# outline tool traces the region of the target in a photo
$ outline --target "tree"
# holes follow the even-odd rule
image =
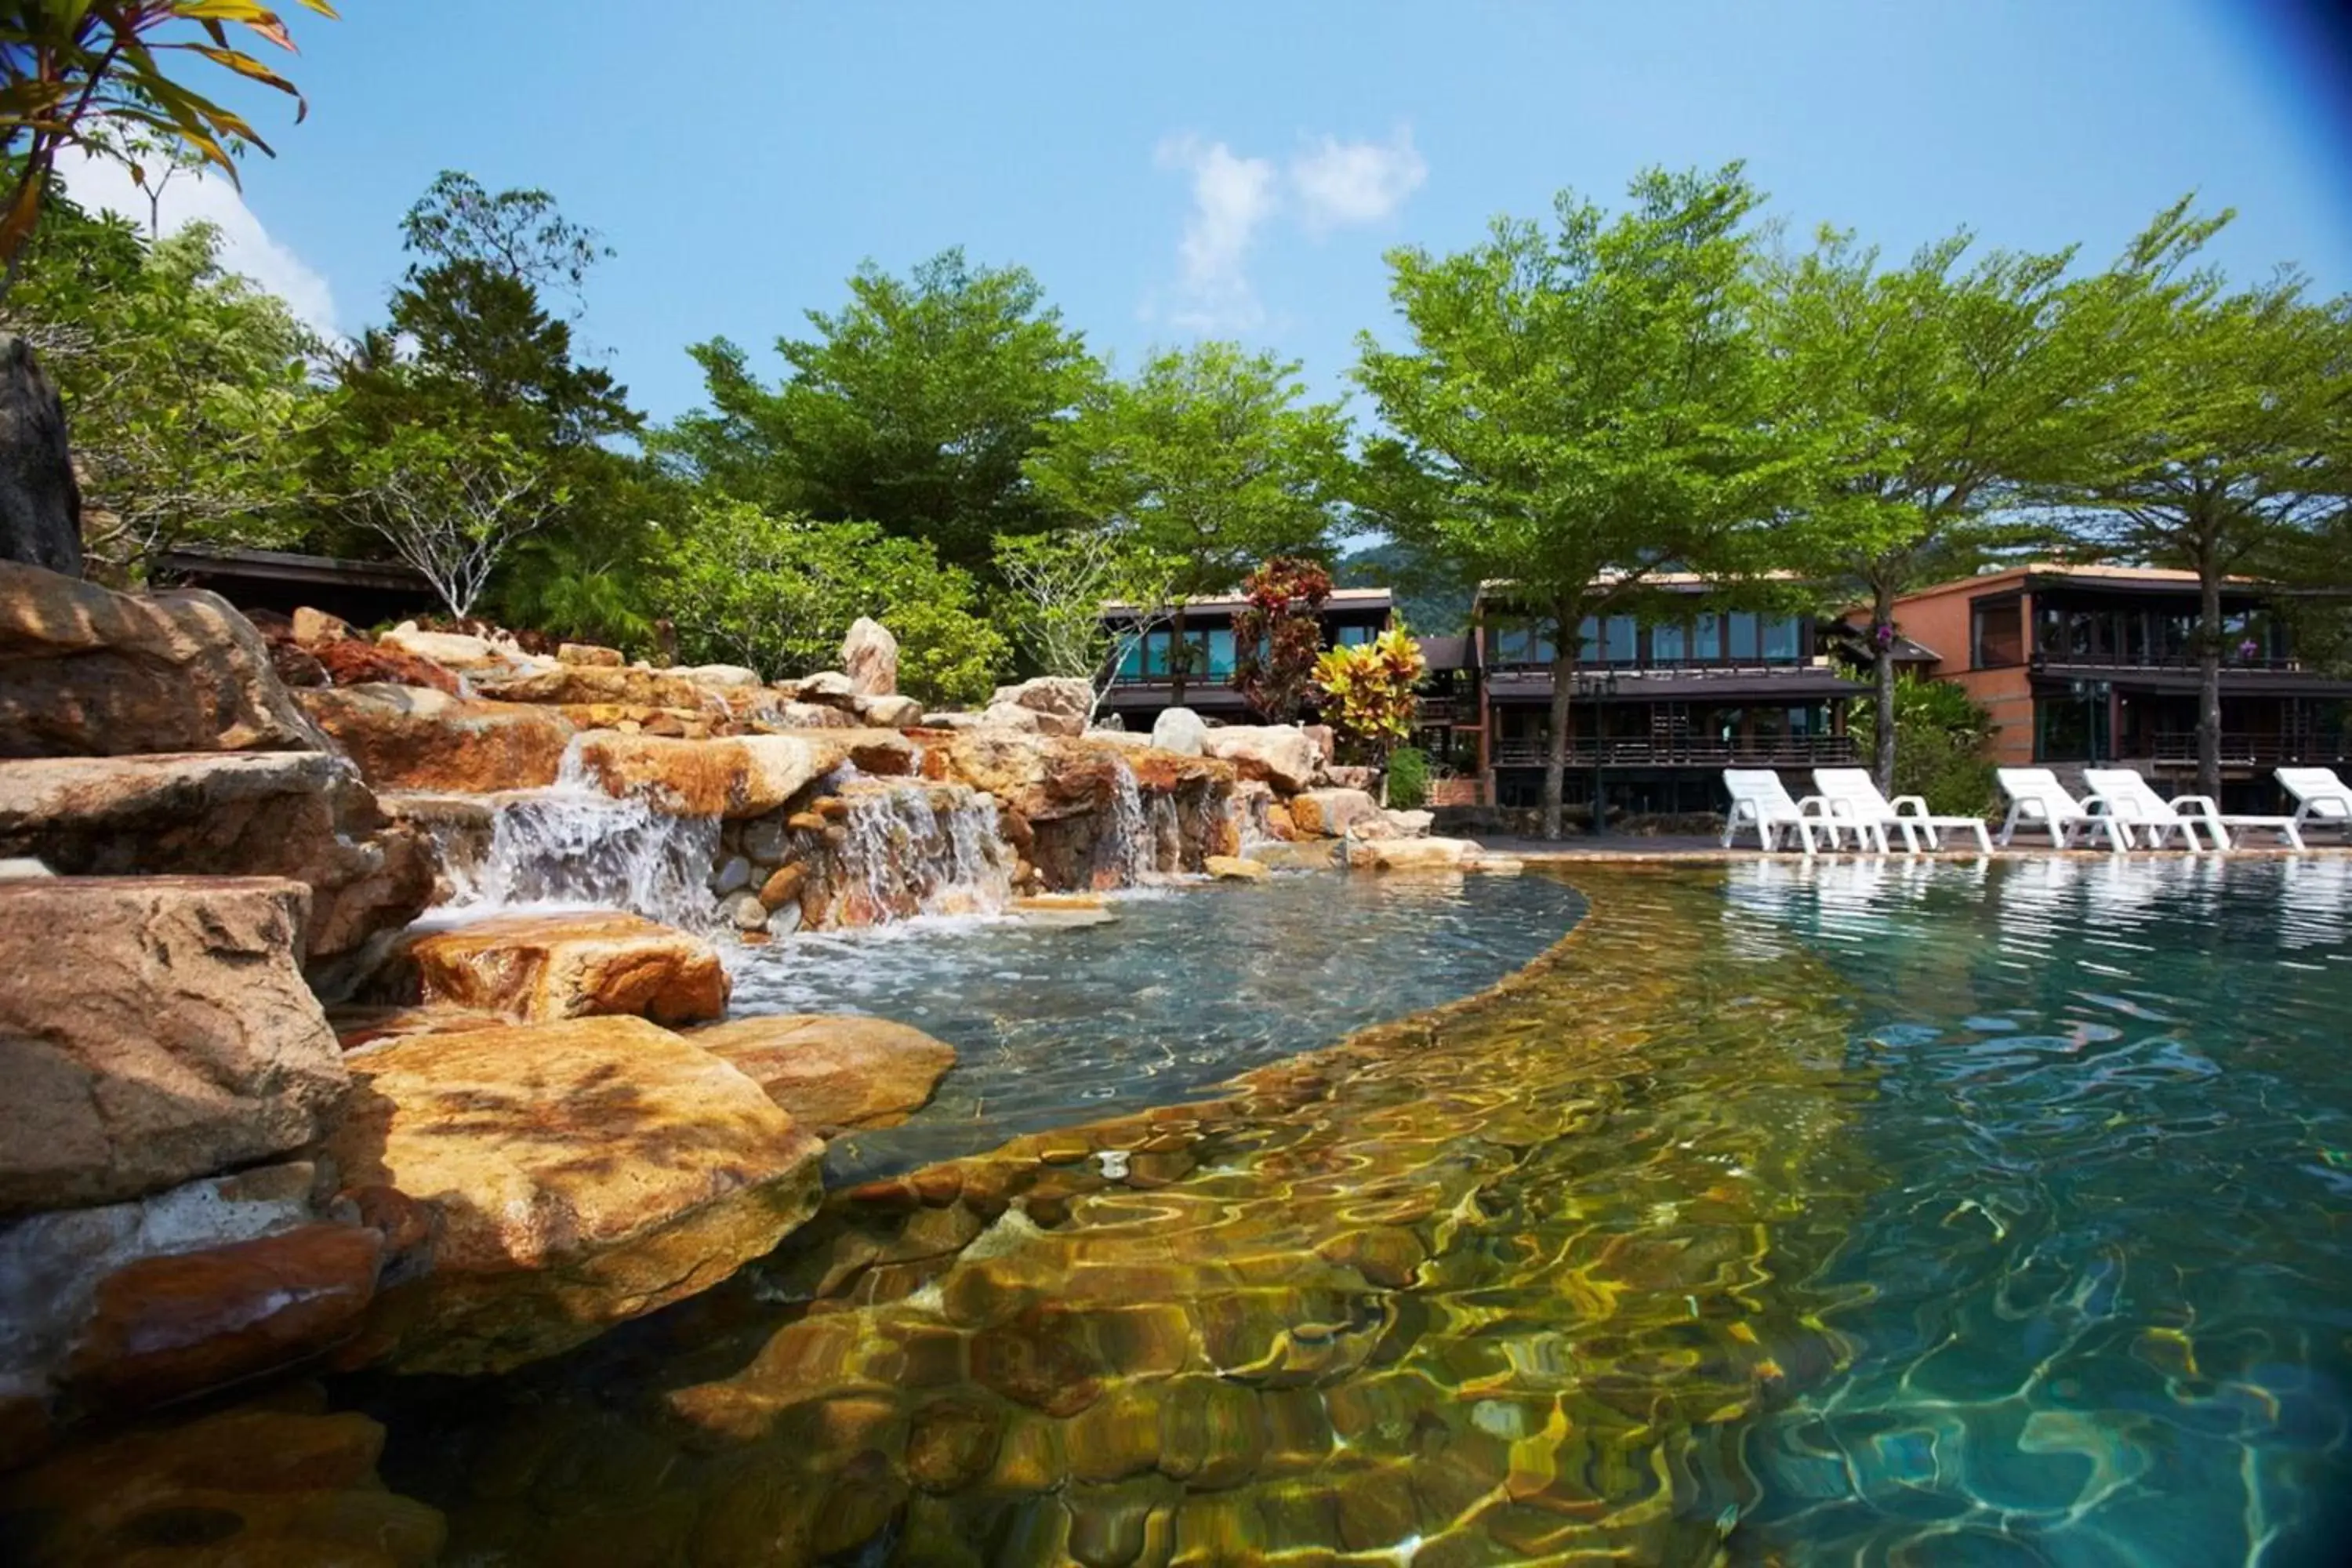
[[[2073,249],[2043,254],[1992,252],[1969,264],[1966,232],[1924,248],[1903,268],[1880,268],[1876,250],[1857,247],[1850,235],[1824,230],[1811,253],[1774,265],[1768,279],[1765,333],[1788,381],[1784,407],[1818,451],[1812,488],[1782,538],[1784,555],[1820,583],[1871,604],[1875,702],[1874,769],[1882,790],[1891,786],[1896,755],[1895,600],[1925,581],[1971,570],[1985,552],[2048,537],[2050,524],[2022,509],[2086,478],[2104,439],[2128,424],[2131,301],[2160,289],[2214,227],[2176,208],[2161,216],[2107,274],[2070,279]]]
[[[1987,817],[1997,806],[1996,769],[1989,753],[1994,727],[1990,713],[1957,683],[1906,675],[1896,683],[1895,721],[1902,734],[1894,781],[1885,793],[1894,795],[1915,795],[1925,798],[1931,812],[1940,815]],[[1852,720],[1856,732],[1869,739],[1878,722],[1875,700],[1857,700]]]
[[[1025,268],[971,267],[960,249],[949,249],[898,279],[869,263],[850,279],[851,302],[838,313],[807,312],[815,336],[776,342],[788,374],[773,390],[761,384],[741,348],[719,337],[690,350],[704,371],[711,408],[682,418],[657,439],[657,449],[680,470],[719,494],[825,520],[870,520],[896,536],[931,542],[945,563],[987,575],[995,537],[1039,532],[1059,522],[1023,483],[1023,463],[1041,441],[1041,428],[1066,412],[1100,370]]]
[[[1760,199],[1736,165],[1710,174],[1645,173],[1631,185],[1631,207],[1612,221],[1592,203],[1563,194],[1552,238],[1527,222],[1498,221],[1486,245],[1442,259],[1411,247],[1391,253],[1391,292],[1412,341],[1397,352],[1362,335],[1357,376],[1395,434],[1367,449],[1365,498],[1395,537],[1451,557],[1465,579],[1508,579],[1519,604],[1549,634],[1552,692],[1542,800],[1545,836],[1559,837],[1574,674],[1585,619],[1642,610],[1665,568],[1706,570],[1728,562],[1756,527],[1777,517],[1804,460],[1773,426],[1769,367],[1752,331],[1754,237],[1748,222]]]
[[[2126,558],[2187,568],[2198,576],[2201,606],[2195,647],[2199,665],[2198,792],[2218,799],[2221,767],[2221,668],[2231,641],[2221,610],[2224,580],[2237,574],[2289,566],[2352,512],[2352,297],[2311,301],[2305,279],[2292,273],[2229,297],[2154,295],[2143,300],[2143,391],[2097,477],[2084,488],[2090,537]],[[2328,567],[2330,582],[2344,582],[2340,555]]]
[[[1323,712],[1346,752],[1376,767],[1384,767],[1392,751],[1411,738],[1417,704],[1416,689],[1426,668],[1417,642],[1397,622],[1370,643],[1332,648],[1322,654],[1314,670],[1316,683],[1325,698]]]
[[[468,174],[444,170],[402,219],[403,249],[430,259],[412,265],[408,276],[412,282],[436,264],[470,263],[533,290],[560,287],[579,300],[588,274],[596,263],[615,254],[593,230],[563,218],[551,194],[537,188],[515,188],[491,194]]]
[[[995,559],[1004,586],[1000,600],[1011,607],[1016,636],[1045,675],[1087,679],[1093,690],[1090,721],[1116,674],[1151,631],[1166,624],[1175,613],[1177,563],[1110,529],[1074,529],[997,539]]]
[[[549,487],[543,463],[505,432],[443,426],[406,427],[347,454],[347,470],[356,484],[358,515],[405,563],[426,578],[453,616],[466,619],[508,550],[564,502],[562,493]]]
[[[1124,529],[1142,546],[1178,562],[1177,592],[1187,596],[1231,591],[1255,561],[1276,554],[1322,553],[1344,465],[1347,425],[1336,404],[1304,404],[1297,365],[1214,341],[1151,356],[1131,381],[1103,382],[1088,391],[1071,417],[1055,427],[1025,469],[1038,495],[1091,526]],[[1189,665],[1181,598],[1171,622],[1173,701],[1182,704]]]
[[[136,580],[157,553],[189,542],[264,546],[289,542],[308,489],[299,445],[325,416],[326,400],[309,372],[317,340],[276,297],[221,268],[219,231],[204,224],[151,241],[120,220],[91,218],[61,201],[36,239],[26,278],[0,309],[0,326],[31,342],[54,374],[75,432],[88,556],[96,574],[118,582]]]
[[[271,151],[244,117],[195,92],[166,72],[162,62],[189,53],[295,98],[299,122],[308,106],[295,87],[252,55],[230,46],[231,23],[290,53],[295,45],[278,15],[252,0],[21,0],[0,14],[0,156],[12,167],[12,184],[0,216],[0,299],[17,279],[26,246],[38,222],[59,149],[73,147],[129,163],[134,181],[144,184],[145,172],[120,138],[135,127],[218,168],[235,184],[239,178],[233,151],[247,146]],[[329,19],[337,16],[329,0],[297,0],[307,9]]]
[[[1315,562],[1280,555],[1264,563],[1243,582],[1245,607],[1234,617],[1236,653],[1233,681],[1254,710],[1269,723],[1293,723],[1313,689],[1322,642],[1319,613],[1334,587],[1329,573]]]
[[[929,543],[890,536],[874,522],[821,522],[792,515],[773,516],[744,501],[703,502],[670,534],[652,584],[655,605],[675,624],[681,655],[692,660],[741,663],[771,672],[814,670],[831,666],[851,621],[866,615],[888,626],[899,643],[901,684],[929,702],[955,703],[984,699],[1003,664],[1004,640],[981,614],[977,585],[967,573],[941,563]]]

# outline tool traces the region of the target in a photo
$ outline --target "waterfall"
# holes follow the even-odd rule
[[[1089,885],[1098,889],[1138,886],[1159,869],[1158,839],[1153,813],[1147,809],[1133,770],[1122,756],[1112,758],[1113,787],[1106,819],[1098,829],[1092,849]]]
[[[919,916],[993,913],[1005,909],[1011,898],[1013,853],[1002,838],[995,799],[961,784],[837,777],[827,788],[846,808],[838,837],[810,847],[810,859],[820,870],[827,894],[819,926],[834,928],[882,924]]]
[[[555,784],[543,789],[509,792],[498,797],[488,847],[478,865],[461,877],[454,873],[452,907],[475,908],[555,904],[621,909],[686,930],[707,929],[716,922],[717,910],[708,885],[719,846],[719,826],[715,818],[665,815],[641,800],[614,798],[589,780],[577,760],[577,741],[562,760]]]

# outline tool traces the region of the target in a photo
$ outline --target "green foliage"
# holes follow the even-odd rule
[[[1996,810],[1995,767],[1988,752],[1993,725],[1990,713],[1955,683],[1907,676],[1895,683],[1895,708],[1897,740],[1895,772],[1890,795],[1916,795],[1925,798],[1931,811],[1938,815],[1987,816]],[[1852,731],[1866,744],[1875,741],[1875,703],[1865,699],[1856,700],[1852,719]]]
[[[1166,621],[1171,610],[1178,563],[1137,543],[1130,536],[1108,529],[1074,529],[1037,534],[1000,537],[995,542],[995,566],[1004,585],[997,599],[1014,628],[1014,636],[1040,673],[1104,683],[1147,632]],[[1127,612],[1117,621],[1106,620],[1104,606],[1116,602]]]
[[[0,215],[0,258],[8,264],[0,296],[17,276],[19,261],[41,214],[58,151],[68,146],[126,163],[135,183],[146,184],[145,168],[125,151],[125,133],[136,132],[174,153],[202,159],[238,183],[233,149],[268,146],[243,116],[193,90],[163,67],[193,56],[294,98],[299,121],[308,107],[293,85],[248,52],[231,47],[230,24],[291,53],[294,45],[280,16],[253,0],[22,0],[0,12],[0,155],[10,162],[11,188]],[[328,0],[298,0],[307,10],[331,19],[337,14]]]
[[[1296,364],[1214,342],[1152,356],[1132,380],[1103,383],[1087,391],[1074,416],[1054,428],[1025,470],[1038,496],[1088,526],[1115,530],[1177,564],[1175,590],[1185,596],[1231,591],[1254,562],[1276,554],[1321,554],[1344,463],[1346,424],[1336,405],[1304,405]],[[1179,701],[1185,672],[1178,670]]]
[[[409,270],[412,282],[433,265],[469,261],[532,289],[561,287],[577,297],[595,263],[614,254],[593,230],[564,219],[549,192],[533,188],[490,193],[468,174],[444,170],[401,222],[404,249],[433,259]]]
[[[1294,722],[1312,692],[1322,640],[1319,613],[1333,589],[1330,574],[1318,563],[1291,557],[1275,557],[1255,570],[1242,584],[1246,605],[1234,616],[1233,628],[1236,653],[1233,681],[1255,712],[1270,724]]]
[[[1389,808],[1402,811],[1422,809],[1427,805],[1431,777],[1431,765],[1426,753],[1414,747],[1402,747],[1391,753],[1388,760],[1386,777],[1386,802]]]
[[[1316,682],[1323,696],[1322,719],[1333,728],[1343,750],[1351,756],[1377,765],[1411,736],[1416,707],[1415,692],[1426,667],[1417,644],[1401,624],[1394,624],[1370,643],[1328,648],[1320,658],[1316,668]]]
[[[704,372],[711,407],[681,419],[655,440],[665,459],[714,493],[824,520],[869,519],[898,537],[929,541],[946,563],[985,574],[995,537],[1039,533],[1060,521],[1023,483],[1023,464],[1041,441],[1041,429],[1070,408],[1100,371],[1025,268],[971,267],[960,249],[949,249],[898,279],[869,264],[850,279],[851,302],[839,312],[808,311],[814,337],[777,342],[788,374],[773,390],[761,384],[741,348],[721,337],[690,350]]]
[[[1612,218],[1594,204],[1563,194],[1551,237],[1529,223],[1498,221],[1486,245],[1442,258],[1411,247],[1391,253],[1391,293],[1411,339],[1400,351],[1361,335],[1356,376],[1395,434],[1368,446],[1362,484],[1367,508],[1392,536],[1453,561],[1457,579],[1508,578],[1520,603],[1571,660],[1582,616],[1640,610],[1654,574],[1670,566],[1709,571],[1732,565],[1801,480],[1807,453],[1775,425],[1776,372],[1750,330],[1755,304],[1753,213],[1761,199],[1736,165],[1713,174],[1645,174],[1633,184],[1629,209]],[[1556,751],[1545,768],[1545,831],[1559,832],[1562,760]],[[1552,733],[1566,736],[1570,684],[1556,664]]]
[[[117,581],[134,580],[156,553],[185,542],[270,547],[289,542],[299,527],[293,510],[307,493],[299,445],[327,415],[326,401],[307,370],[317,341],[279,300],[220,267],[218,230],[198,224],[152,244],[119,220],[95,220],[59,202],[30,253],[26,277],[0,311],[0,327],[20,333],[37,348],[66,405],[84,491],[86,546],[93,574]]]
[[[1385,587],[1392,590],[1397,613],[1424,636],[1453,637],[1467,633],[1476,584],[1463,577],[1455,563],[1424,546],[1403,541],[1391,541],[1349,551],[1332,568],[1335,584],[1345,587]]]
[[[667,540],[651,584],[654,605],[675,626],[680,656],[688,661],[746,664],[770,674],[803,673],[834,666],[849,624],[862,614],[888,626],[899,643],[901,686],[933,705],[984,700],[1006,661],[1007,647],[1002,635],[981,615],[978,587],[968,574],[941,563],[928,542],[892,536],[870,521],[828,522],[766,512],[746,501],[702,502]]]
[[[454,618],[467,619],[509,546],[538,527],[569,498],[551,479],[545,459],[504,431],[454,420],[434,426],[410,426],[363,442],[350,426],[336,432],[341,469],[352,485],[355,514],[402,560],[426,578]]]

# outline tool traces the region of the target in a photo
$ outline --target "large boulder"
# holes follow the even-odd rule
[[[1152,748],[1185,755],[1203,755],[1207,726],[1195,711],[1188,708],[1175,707],[1164,710],[1154,722],[1150,740]]]
[[[716,697],[686,673],[634,667],[562,665],[511,676],[477,680],[477,694],[495,700],[557,704],[621,703],[634,706],[696,710],[712,705]]]
[[[369,784],[377,789],[480,793],[544,786],[554,783],[575,728],[561,712],[543,706],[465,699],[420,687],[373,684],[304,691],[299,700],[312,720],[349,754]]]
[[[773,1015],[738,1019],[690,1031],[685,1037],[740,1069],[758,1084],[803,1128],[824,1138],[848,1131],[893,1127],[929,1102],[939,1082],[956,1064],[954,1047],[907,1025],[863,1016]]]
[[[152,875],[282,876],[302,882],[310,889],[300,955],[313,961],[352,952],[378,931],[404,925],[426,907],[434,888],[435,861],[427,837],[412,827],[386,821],[373,797],[341,758],[316,752],[37,759],[0,763],[0,856],[32,856],[68,877]]]
[[[350,1087],[339,1046],[297,963],[309,895],[299,882],[268,879],[151,878],[37,879],[0,883],[0,1216],[133,1198],[205,1175],[279,1155],[314,1141],[342,1105]]]
[[[1353,829],[1360,836],[1384,837],[1394,832],[1376,801],[1365,791],[1345,788],[1325,788],[1302,791],[1288,801],[1287,812],[1297,832],[1312,837],[1340,837]]]
[[[850,757],[849,748],[825,732],[719,738],[696,741],[593,731],[580,738],[576,758],[588,778],[616,797],[641,797],[670,814],[741,818],[766,815]]]
[[[861,616],[849,627],[841,649],[842,670],[849,677],[856,694],[879,698],[897,694],[900,649],[893,634],[879,623]]]
[[[14,334],[0,334],[0,558],[79,577],[82,570],[81,501],[69,452],[67,424],[59,395],[43,372],[29,344]]]
[[[878,695],[859,698],[856,708],[857,716],[871,725],[901,729],[921,725],[924,715],[922,705],[914,698],[899,695]]]
[[[635,1015],[665,1023],[689,1023],[722,1016],[731,985],[717,952],[703,939],[620,910],[576,914],[494,916],[408,938],[394,969],[399,1001],[487,1011],[533,1023],[605,1015]]]
[[[268,647],[254,626],[216,595],[197,590],[131,595],[30,565],[0,561],[0,757],[111,755],[191,751],[320,750],[325,743],[274,673]]]
[[[1457,872],[1469,867],[1478,858],[1478,846],[1468,840],[1425,837],[1350,841],[1346,851],[1349,867],[1380,871],[1427,871]]]
[[[1314,781],[1318,761],[1312,742],[1297,726],[1232,726],[1204,731],[1202,745],[1206,754],[1234,763],[1244,779],[1264,780],[1284,795],[1307,788]]]
[[[944,746],[930,749],[950,777],[989,794],[1032,823],[1056,819],[1097,809],[1114,798],[1122,754],[1118,747],[1087,741],[1076,741],[992,729],[953,731]]]
[[[392,1187],[438,1214],[430,1273],[380,1295],[371,1344],[404,1371],[475,1373],[505,1370],[572,1347],[607,1328],[709,1288],[767,1251],[812,1213],[820,1195],[820,1145],[750,1079],[709,1052],[641,1019],[601,1018],[482,1031],[416,1036],[360,1051],[349,1059],[359,1092],[328,1147],[352,1185]]]
[[[1037,713],[1043,732],[1073,737],[1083,733],[1095,704],[1094,688],[1086,679],[1066,677],[1040,677],[1012,686],[997,688],[992,699],[990,710],[1010,706]]]
[[[350,687],[382,683],[403,687],[427,688],[455,698],[463,692],[459,678],[452,671],[430,660],[387,645],[374,644],[357,637],[326,639],[302,645],[335,687]]]

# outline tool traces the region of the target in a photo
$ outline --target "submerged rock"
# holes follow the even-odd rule
[[[718,1017],[724,1012],[730,984],[715,949],[700,938],[625,911],[593,911],[578,914],[497,916],[410,938],[399,961],[415,1002],[493,1012],[527,1021],[549,1021],[609,1015],[635,1015],[663,1023],[685,1023]]]
[[[273,669],[268,647],[254,626],[216,595],[198,590],[131,595],[34,566],[0,561],[0,757],[87,756],[184,752],[320,750],[326,742],[298,708]]]
[[[815,780],[850,758],[850,748],[824,733],[811,735],[763,735],[691,741],[593,731],[581,738],[577,758],[588,777],[615,797],[638,796],[651,801],[658,809],[678,815],[746,818],[772,813]]]
[[[118,1201],[287,1152],[314,1141],[343,1102],[350,1087],[340,1049],[296,963],[308,895],[299,883],[275,879],[157,878],[35,879],[0,883],[0,1215]]]
[[[685,1037],[750,1076],[802,1126],[824,1138],[851,1130],[893,1127],[927,1103],[956,1060],[955,1048],[909,1026],[862,1016],[776,1015],[743,1018],[693,1030]]]
[[[373,788],[484,793],[552,784],[574,728],[562,714],[544,707],[464,699],[420,688],[377,684],[304,692],[301,701],[311,716],[347,752]]]
[[[401,1371],[475,1373],[505,1370],[575,1346],[608,1327],[708,1289],[771,1248],[815,1209],[822,1145],[746,1075],[688,1041],[639,1019],[599,1018],[401,1039],[351,1058],[360,1092],[328,1147],[351,1184],[390,1186],[436,1212],[440,1226],[428,1275],[380,1296],[369,1344]]]
[[[353,952],[377,932],[404,925],[425,907],[434,889],[435,861],[426,839],[414,827],[388,822],[346,762],[327,752],[289,752],[41,759],[0,763],[0,855],[33,855],[67,876],[173,875],[290,877],[310,888],[301,955],[315,961]]]

